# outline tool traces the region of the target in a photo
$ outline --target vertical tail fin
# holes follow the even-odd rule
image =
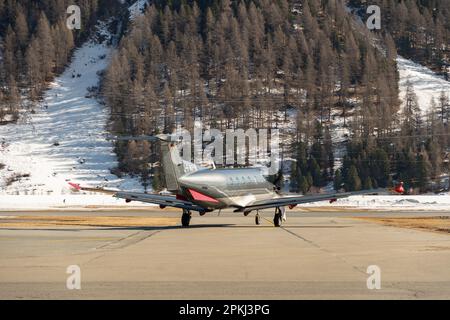
[[[200,168],[196,165],[188,161],[182,159],[180,155],[179,149],[177,143],[166,139],[160,139],[161,144],[162,164],[165,176],[166,186],[168,191],[174,192],[179,190],[179,186],[178,179],[188,173],[194,172],[199,170]]]
[[[162,164],[165,176],[166,186],[167,190],[171,191],[175,191],[179,190],[178,178],[182,176],[183,172],[181,162],[181,158],[178,152],[176,145],[172,142],[161,140]]]
[[[178,140],[173,136],[165,134],[161,134],[159,135],[124,136],[118,137],[108,137],[108,139],[112,139],[120,141],[128,141],[132,140],[139,141],[159,141],[161,145],[162,165],[165,175],[166,184],[167,190],[174,192],[179,191],[179,186],[178,179],[186,174],[200,170],[200,167],[188,161],[182,159],[180,155],[179,149],[177,144]]]

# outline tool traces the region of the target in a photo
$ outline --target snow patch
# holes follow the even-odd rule
[[[133,20],[138,16],[142,14],[148,3],[148,0],[138,0],[132,5],[128,8],[130,15],[130,19]]]
[[[370,195],[358,196],[352,196],[347,198],[339,199],[335,202],[331,204],[327,201],[322,201],[304,205],[304,207],[345,207],[356,208],[364,210],[385,210],[389,211],[408,210],[419,210],[442,211],[450,211],[450,194],[446,193],[447,194],[435,195],[380,195],[374,196]]]
[[[398,55],[397,62],[400,78],[399,82],[400,98],[404,100],[406,92],[407,82],[409,80],[417,96],[419,105],[422,113],[429,112],[431,99],[434,98],[436,103],[438,103],[438,99],[442,91],[448,94],[450,91],[450,82],[446,81],[443,77],[439,76],[434,72],[428,68]]]
[[[146,203],[134,202],[126,203],[124,199],[115,198],[109,195],[97,194],[73,194],[71,195],[36,196],[34,195],[0,195],[0,212],[12,211],[35,210],[67,210],[80,209],[89,210],[107,208],[115,208],[120,209],[125,208],[154,207],[155,205]],[[0,216],[0,218],[6,219],[6,216]]]

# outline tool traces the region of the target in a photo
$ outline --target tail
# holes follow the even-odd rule
[[[172,139],[167,139],[159,136],[161,145],[162,163],[163,170],[165,175],[166,187],[168,191],[175,192],[179,190],[179,186],[178,179],[186,174],[194,172],[200,170],[201,168],[193,163],[185,160],[181,157],[177,142],[172,141]]]
[[[165,175],[166,185],[167,191],[175,192],[179,190],[179,186],[178,179],[186,174],[200,170],[200,167],[192,163],[181,158],[178,146],[178,139],[171,135],[163,134],[153,135],[130,136],[108,137],[109,140],[128,141],[132,140],[139,141],[145,141],[160,142],[161,146],[162,160],[162,165]]]

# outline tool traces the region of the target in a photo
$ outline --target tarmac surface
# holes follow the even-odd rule
[[[450,216],[450,212],[446,213],[410,212],[393,213],[385,212],[288,212],[288,219],[281,228],[273,227],[271,211],[264,212],[261,226],[255,225],[253,213],[247,217],[230,212],[214,213],[201,217],[193,215],[190,228],[180,228],[179,212],[155,210],[148,212],[129,211],[89,212],[58,212],[0,213],[0,299],[450,299],[450,234],[388,226],[353,218],[365,216]],[[67,289],[67,279],[73,275],[67,273],[67,267],[79,265],[81,289]],[[380,289],[368,289],[369,269],[379,268]],[[35,216],[46,216],[45,224],[32,223]],[[95,217],[110,217],[89,221],[82,225],[77,221]],[[104,223],[112,217],[122,217],[119,222]],[[57,222],[64,217],[64,224]],[[153,217],[157,222],[152,226]]]

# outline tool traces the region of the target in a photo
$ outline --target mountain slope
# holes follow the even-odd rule
[[[0,162],[5,166],[0,172],[0,181],[1,193],[38,194],[58,194],[67,192],[67,180],[74,180],[88,183],[92,185],[102,185],[140,190],[140,183],[135,179],[126,178],[122,179],[112,174],[109,170],[117,166],[117,162],[112,143],[106,140],[106,126],[110,112],[94,98],[88,98],[88,89],[98,85],[99,73],[108,65],[112,49],[107,43],[111,36],[106,30],[106,25],[100,22],[98,31],[105,38],[101,42],[91,39],[75,52],[71,63],[67,69],[51,83],[51,88],[44,93],[44,101],[34,114],[29,114],[21,119],[18,124],[11,124],[0,126]]]
[[[397,62],[400,78],[399,84],[400,92],[400,98],[404,100],[408,81],[410,82],[417,96],[419,105],[423,113],[428,111],[430,107],[430,101],[434,97],[436,104],[442,91],[448,94],[450,91],[450,82],[445,80],[443,77],[438,75],[428,68],[398,55]]]

